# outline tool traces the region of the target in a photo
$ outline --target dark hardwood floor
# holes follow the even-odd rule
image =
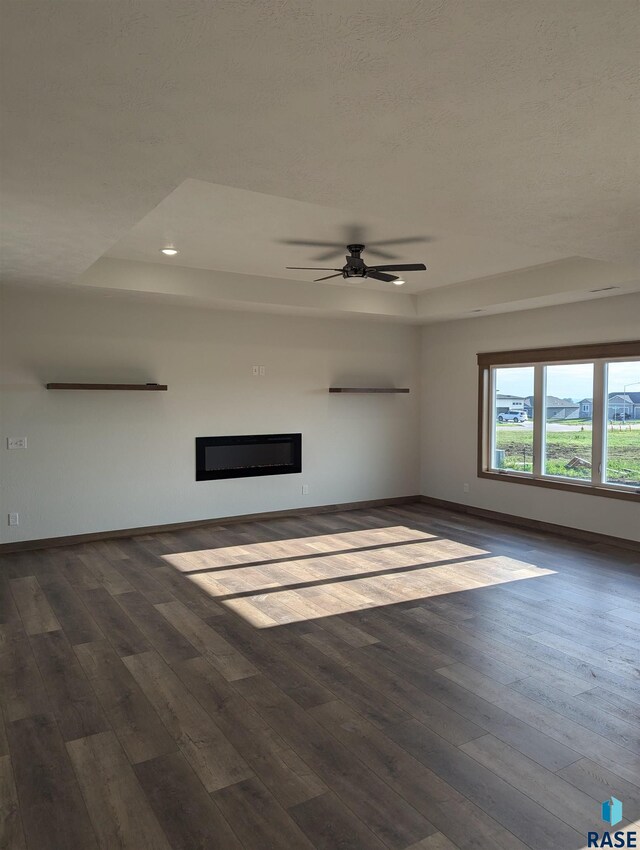
[[[640,819],[640,553],[530,532],[418,505],[221,526],[7,555],[0,559],[1,615],[0,848],[39,850],[106,848],[204,850],[405,849],[418,850],[576,850],[587,846],[587,830],[603,830],[599,804],[613,794],[624,803],[624,830]]]

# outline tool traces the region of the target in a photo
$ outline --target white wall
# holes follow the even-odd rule
[[[421,492],[425,495],[511,514],[640,541],[640,506],[631,502],[476,478],[477,452],[477,352],[559,345],[637,339],[640,334],[640,295],[634,294],[542,309],[429,325],[422,329],[422,413]],[[470,493],[464,494],[464,483],[470,484]]]
[[[5,542],[325,504],[412,495],[419,493],[419,329],[407,325],[228,312],[89,295],[57,294],[6,287],[2,305],[2,417],[0,539]],[[206,482],[195,482],[194,437],[198,436],[289,431],[303,432],[303,474]],[[167,393],[47,391],[42,385],[48,382],[156,382],[170,385]],[[330,385],[410,386],[410,395],[329,395]],[[27,450],[6,450],[7,436],[29,438]],[[8,511],[20,512],[19,528],[7,527]],[[252,364],[265,364],[265,378],[252,377]],[[309,483],[310,495],[301,496],[301,483]]]
[[[228,312],[89,295],[21,290],[7,286],[2,296],[1,352],[0,541],[5,542],[308,506],[418,494],[629,538],[640,539],[640,508],[634,503],[476,479],[477,351],[634,338],[639,334],[640,295],[623,296],[534,311],[430,325],[421,329],[398,324]],[[292,431],[304,433],[304,472],[300,475],[204,482],[194,481],[194,437],[200,435]],[[168,393],[57,392],[42,388],[47,381],[168,382]],[[410,386],[411,395],[330,395],[325,390],[333,384]],[[28,436],[27,450],[6,450],[7,437]],[[8,511],[20,512],[20,527],[6,526]],[[265,364],[265,378],[251,376],[252,364]],[[310,484],[309,496],[301,496],[302,482]]]

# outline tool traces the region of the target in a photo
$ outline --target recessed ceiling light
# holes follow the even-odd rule
[[[405,281],[401,279],[396,279],[398,280],[393,281],[394,285],[399,286],[404,285]]]
[[[161,250],[162,253],[168,256],[173,256],[177,254],[178,250],[172,247],[166,247],[162,249]]]

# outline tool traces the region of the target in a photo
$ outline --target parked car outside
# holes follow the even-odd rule
[[[507,412],[501,413],[498,416],[498,422],[515,422],[520,423],[528,421],[528,416],[526,412],[522,411],[511,411]]]

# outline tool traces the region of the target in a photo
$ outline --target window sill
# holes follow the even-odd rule
[[[633,501],[640,503],[640,493],[630,489],[619,489],[614,486],[595,486],[590,483],[579,483],[560,479],[542,478],[537,478],[516,473],[481,470],[477,474],[479,478],[522,484],[550,489],[555,489],[595,496]]]

